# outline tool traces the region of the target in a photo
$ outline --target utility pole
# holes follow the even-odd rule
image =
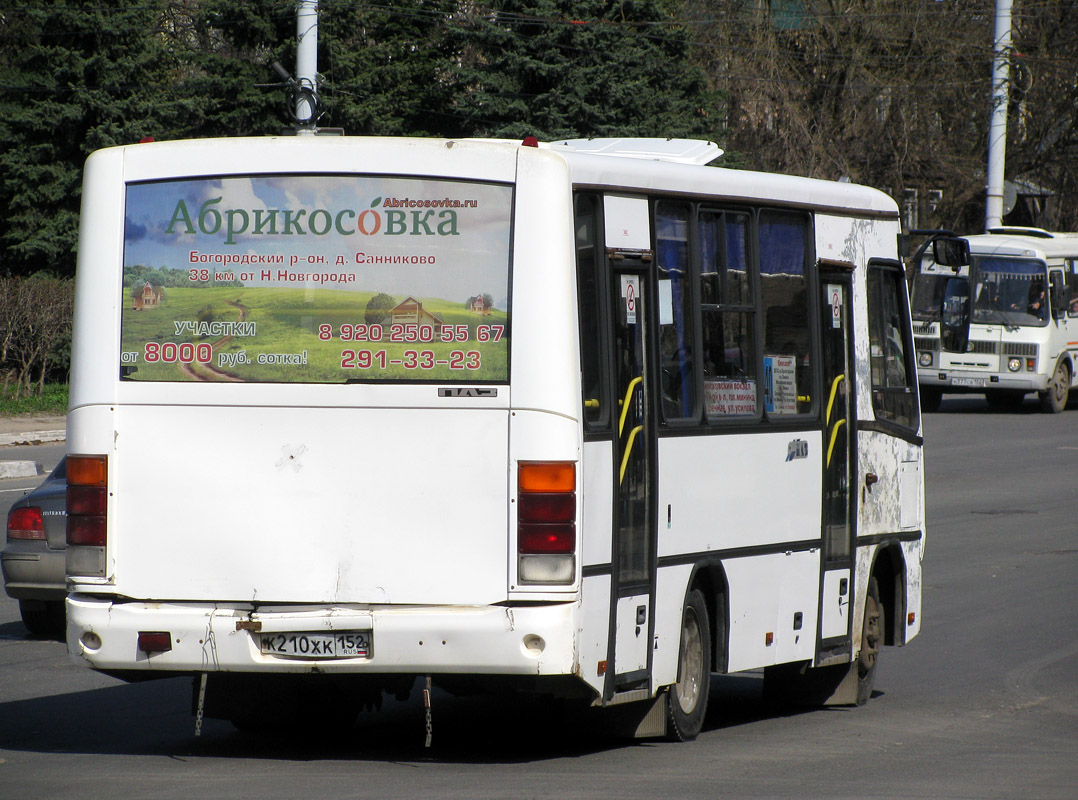
[[[297,59],[296,63],[297,81],[300,90],[295,95],[295,116],[299,124],[312,128],[317,121],[315,117],[317,102],[317,50],[318,28],[318,0],[299,0],[297,11]]]
[[[1011,20],[1012,0],[996,0],[996,9],[994,43],[994,56],[992,76],[992,111],[989,135],[988,151],[985,230],[1002,225],[1007,121],[1009,98],[1009,62],[1011,47]]]

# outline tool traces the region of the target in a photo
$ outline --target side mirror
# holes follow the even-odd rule
[[[959,267],[968,265],[970,261],[969,241],[958,237],[939,237],[932,242],[934,260],[937,264],[950,267]]]
[[[967,277],[955,277],[948,279],[941,305],[941,347],[948,352],[965,353],[969,338],[970,314],[970,283]]]

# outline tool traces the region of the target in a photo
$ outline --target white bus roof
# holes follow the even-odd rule
[[[455,168],[494,180],[514,180],[519,151],[541,152],[559,157],[569,165],[573,185],[630,193],[641,192],[711,196],[717,200],[746,201],[898,220],[898,207],[894,200],[882,191],[854,184],[770,173],[700,166],[722,153],[713,142],[670,139],[617,139],[571,140],[525,147],[518,141],[468,139],[454,140],[396,137],[281,136],[167,141],[110,148],[123,152],[126,180],[150,180],[241,173],[345,172],[370,170],[371,163],[381,169],[445,175],[446,149],[456,149]]]
[[[1022,256],[1042,259],[1055,258],[1078,258],[1078,233],[1050,232],[1039,229],[1015,228],[997,228],[988,233],[966,236],[972,252],[977,254],[990,255]]]

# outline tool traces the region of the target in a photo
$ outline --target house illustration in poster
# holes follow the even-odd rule
[[[159,306],[163,295],[163,287],[155,288],[147,280],[140,291],[136,289],[134,292],[134,310],[142,310]]]
[[[436,333],[440,332],[443,321],[440,317],[424,309],[421,303],[412,297],[408,297],[390,311],[393,324],[413,324],[430,325],[434,327]]]
[[[493,307],[489,300],[489,295],[485,295],[481,292],[468,300],[468,309],[474,313],[486,315],[490,315],[492,307]]]

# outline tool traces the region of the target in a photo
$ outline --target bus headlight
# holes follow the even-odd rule
[[[1008,367],[1009,371],[1013,372],[1017,372],[1021,370],[1022,366],[1022,360],[1017,357],[1013,357],[1008,360]]]
[[[929,367],[932,363],[932,353],[927,351],[921,351],[918,357],[919,365],[923,367]]]

